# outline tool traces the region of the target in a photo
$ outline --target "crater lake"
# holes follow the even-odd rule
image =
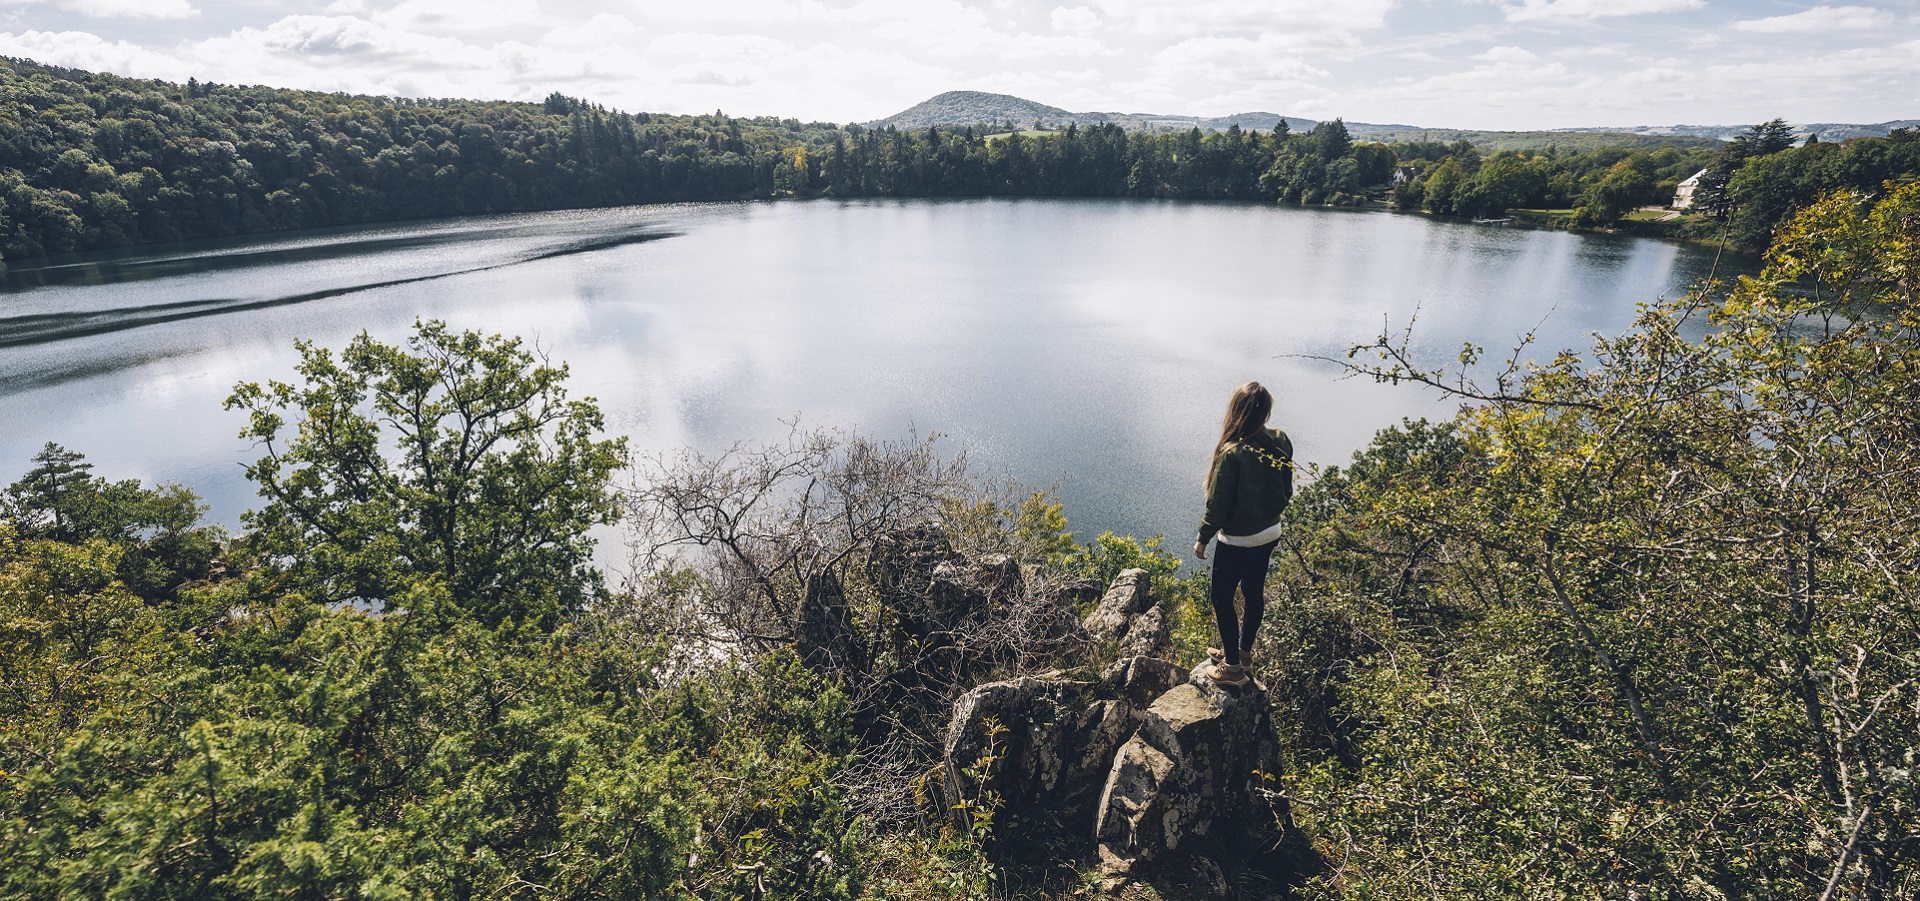
[[[162,246],[10,266],[0,281],[0,481],[16,480],[48,440],[86,454],[99,476],[186,484],[208,500],[213,518],[234,529],[255,495],[241,468],[260,452],[238,436],[243,415],[221,408],[237,382],[293,378],[295,338],[337,349],[361,331],[398,343],[421,317],[522,338],[571,368],[571,394],[594,397],[637,454],[782,439],[792,426],[841,428],[884,440],[936,433],[984,473],[1058,490],[1076,533],[1167,534],[1169,548],[1182,553],[1197,522],[1206,465],[1229,392],[1251,378],[1275,390],[1276,414],[1304,462],[1336,465],[1402,417],[1449,417],[1458,403],[1427,389],[1348,378],[1323,359],[1410,325],[1415,348],[1436,365],[1454,360],[1463,341],[1482,345],[1495,366],[1530,331],[1534,360],[1629,327],[1637,305],[1679,293],[1716,270],[1724,279],[1756,265],[1706,248],[1647,239],[1490,226],[1423,216],[1236,203],[1083,199],[973,199],[782,202],[636,207],[429,221]]]

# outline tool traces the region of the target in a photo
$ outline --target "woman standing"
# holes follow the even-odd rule
[[[1264,586],[1272,553],[1281,534],[1280,517],[1292,496],[1292,444],[1284,431],[1265,427],[1273,405],[1270,393],[1257,382],[1248,382],[1233,392],[1208,476],[1205,512],[1194,549],[1194,557],[1205,560],[1207,543],[1217,536],[1219,541],[1211,576],[1210,595],[1222,641],[1221,649],[1208,649],[1214,663],[1209,674],[1217,681],[1237,685],[1247,683],[1247,665],[1264,609]],[[1244,619],[1237,617],[1232,598],[1237,585],[1244,598]]]

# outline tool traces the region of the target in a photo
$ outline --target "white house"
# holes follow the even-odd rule
[[[1702,169],[1678,184],[1671,208],[1678,210],[1685,210],[1691,208],[1694,202],[1694,194],[1707,170]]]

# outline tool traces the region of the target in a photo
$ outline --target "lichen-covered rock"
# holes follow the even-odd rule
[[[1214,861],[1205,856],[1195,855],[1190,862],[1194,884],[1205,889],[1214,898],[1225,898],[1229,895],[1230,887],[1224,873]]]
[[[1095,608],[1083,621],[1083,625],[1094,640],[1101,643],[1118,642],[1126,637],[1135,618],[1152,607],[1150,575],[1143,569],[1135,568],[1121,571]]]
[[[1142,713],[1160,696],[1188,679],[1190,671],[1167,660],[1151,656],[1129,656],[1117,660],[1102,673],[1101,681],[1109,686],[1138,711]]]
[[[868,655],[855,625],[842,583],[830,570],[817,575],[810,580],[801,602],[798,620],[796,650],[807,666],[823,671],[861,671],[869,665]]]
[[[1033,815],[1049,814],[1073,830],[1088,828],[1115,748],[1136,730],[1132,705],[1122,700],[1100,699],[1096,683],[1057,672],[982,685],[960,697],[945,742],[945,795],[957,821],[965,826],[964,811],[954,805],[978,800],[990,791],[1010,809]]]
[[[1156,603],[1146,611],[1134,617],[1130,623],[1120,645],[1120,652],[1122,656],[1168,657],[1172,650],[1170,628],[1164,613],[1163,605]]]
[[[1255,782],[1275,767],[1277,749],[1266,692],[1253,682],[1239,688],[1217,684],[1202,672],[1195,672],[1184,682],[1158,697],[1145,712],[1138,732],[1117,753],[1096,813],[1095,839],[1099,844],[1102,867],[1111,877],[1128,873],[1136,862],[1148,861],[1177,848],[1185,838],[1207,833],[1217,820],[1238,814],[1253,802]]]

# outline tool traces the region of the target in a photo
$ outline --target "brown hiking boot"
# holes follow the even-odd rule
[[[1250,680],[1244,665],[1222,663],[1213,663],[1208,670],[1208,676],[1218,683],[1237,687],[1246,685]]]

